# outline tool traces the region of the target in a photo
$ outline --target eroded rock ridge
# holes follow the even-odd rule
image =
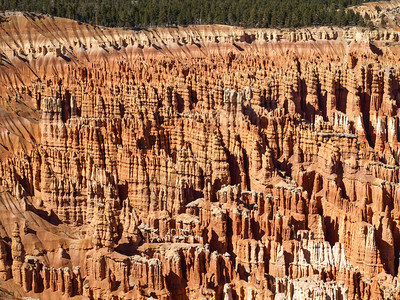
[[[134,31],[94,27],[63,19],[38,16],[9,14],[0,26],[0,115],[0,286],[16,297],[87,297],[91,299],[347,299],[396,299],[400,297],[399,267],[400,233],[399,131],[400,103],[399,34],[391,29],[379,30],[322,28],[287,30],[242,29],[224,26],[205,26]]]

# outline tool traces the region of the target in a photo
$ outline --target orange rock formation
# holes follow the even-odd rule
[[[64,19],[13,13],[0,26],[0,287],[8,297],[122,299],[399,299],[400,205],[399,130],[400,104],[399,33],[393,29],[368,31],[364,29],[311,28],[294,31],[281,30],[244,29],[225,26],[199,26],[133,31],[95,27]]]

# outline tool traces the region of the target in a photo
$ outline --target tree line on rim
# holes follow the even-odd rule
[[[235,25],[247,27],[261,27],[265,28],[274,27],[300,27],[318,25],[329,25],[346,26],[350,25],[373,26],[368,15],[363,16],[345,8],[367,1],[359,0],[84,0],[0,0],[0,10],[10,10],[50,14],[54,16],[64,17],[96,25],[138,28],[153,26],[169,26],[199,24],[220,24]]]

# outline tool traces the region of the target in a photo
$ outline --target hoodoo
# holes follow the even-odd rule
[[[220,25],[156,28],[139,31],[93,26],[62,18],[19,13],[3,13],[0,25],[0,297],[7,299],[28,297],[44,299],[283,299],[400,299],[399,261],[400,253],[400,85],[400,34],[395,26],[371,29],[356,27],[317,27],[297,29],[250,29]]]

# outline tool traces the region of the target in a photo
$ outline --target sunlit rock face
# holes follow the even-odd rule
[[[225,26],[199,26],[132,31],[91,26],[65,19],[9,13],[0,25],[0,286],[3,297],[121,299],[399,299],[400,286],[398,277],[400,244],[399,107],[399,34],[390,28],[371,31],[364,29],[311,28],[294,31],[284,30],[243,29]]]

